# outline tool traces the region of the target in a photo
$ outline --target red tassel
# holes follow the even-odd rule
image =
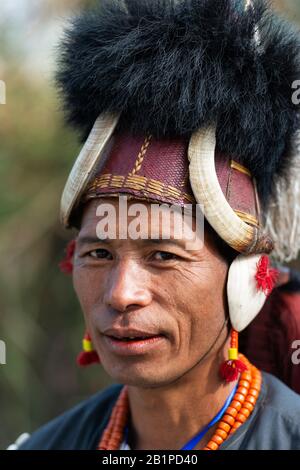
[[[98,363],[100,363],[100,360],[98,355],[96,351],[94,350],[92,351],[86,352],[84,351],[80,352],[77,357],[77,361],[76,361],[79,366],[87,366],[91,364]]]
[[[220,374],[223,380],[227,382],[231,382],[236,380],[241,372],[247,370],[247,366],[240,360],[238,359],[234,359],[236,360],[228,360],[223,362],[220,367]]]
[[[227,382],[231,382],[236,380],[241,372],[247,370],[247,366],[242,361],[238,359],[238,332],[232,328],[231,333],[230,348],[228,352],[229,359],[221,364],[219,371],[221,378]]]
[[[272,291],[274,287],[279,274],[279,271],[270,267],[269,260],[268,256],[264,255],[260,257],[260,258],[257,264],[257,271],[255,276],[256,282],[256,286],[258,290],[262,290],[268,297]]]
[[[65,250],[66,254],[65,258],[59,263],[59,267],[61,271],[65,274],[71,274],[73,270],[73,258],[75,250],[76,242],[75,238],[69,242]]]
[[[87,330],[84,335],[83,341],[82,344],[83,350],[79,354],[77,357],[77,364],[80,366],[88,366],[88,365],[101,362],[100,358],[98,354],[94,348],[92,344],[92,340]]]

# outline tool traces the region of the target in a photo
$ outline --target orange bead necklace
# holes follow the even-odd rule
[[[217,450],[223,442],[239,428],[248,418],[251,414],[253,410],[260,392],[262,379],[260,371],[246,359],[246,357],[240,354],[239,358],[247,366],[247,370],[241,373],[239,380],[237,389],[232,400],[218,424],[214,434],[203,450]],[[98,446],[98,450],[118,450],[123,440],[125,427],[129,416],[129,411],[128,388],[124,385],[113,409],[109,422],[102,435]]]

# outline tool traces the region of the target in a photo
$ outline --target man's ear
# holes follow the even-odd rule
[[[66,252],[65,258],[59,263],[59,267],[61,271],[65,274],[72,274],[73,270],[73,261],[76,244],[76,239],[72,239],[67,245],[65,249],[65,254]]]
[[[208,222],[205,218],[205,230],[204,232],[205,236],[205,240],[207,236],[207,238],[212,241],[212,243],[215,247],[218,253],[228,264],[228,266],[230,266],[234,260],[239,254],[239,253],[227,244],[216,232]]]

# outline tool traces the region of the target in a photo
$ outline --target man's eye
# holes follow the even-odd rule
[[[178,256],[173,253],[162,251],[158,251],[154,253],[153,258],[154,259],[160,261],[166,261],[176,259],[178,259]]]
[[[87,254],[93,258],[100,259],[113,259],[111,254],[108,250],[104,249],[96,249],[91,251]]]

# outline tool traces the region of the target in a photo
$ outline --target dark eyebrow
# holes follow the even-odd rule
[[[112,240],[106,239],[102,239],[98,237],[92,236],[84,236],[80,237],[80,235],[77,239],[78,246],[79,245],[89,244],[102,243],[108,243]]]
[[[171,244],[179,246],[183,244],[184,242],[183,240],[179,239],[166,239],[158,238],[154,238],[152,239],[140,240],[140,242],[148,243],[151,244],[151,243],[155,244],[159,244],[163,243],[167,244]]]
[[[138,239],[133,241],[143,245],[150,244],[162,244],[162,243],[175,245],[177,246],[181,246],[184,242],[183,240],[179,239],[170,239],[155,238],[151,239]],[[91,244],[102,243],[109,244],[115,241],[107,238],[103,239],[98,237],[92,236],[87,236],[89,235],[80,237],[78,237],[77,240],[78,245]]]

